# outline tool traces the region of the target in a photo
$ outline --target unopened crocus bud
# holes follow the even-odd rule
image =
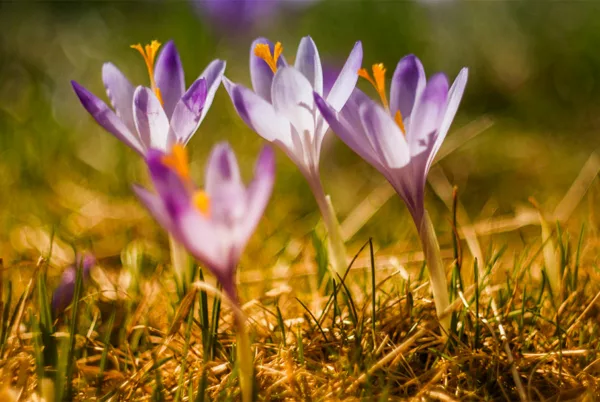
[[[84,283],[89,278],[91,268],[95,265],[96,261],[95,257],[88,253],[83,254],[78,254],[76,258],[76,262],[65,269],[62,275],[61,281],[55,290],[52,296],[52,310],[55,316],[61,313],[72,303],[74,295],[77,275],[77,269],[81,267]]]

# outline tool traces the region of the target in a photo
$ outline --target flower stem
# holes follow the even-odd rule
[[[181,300],[184,297],[192,280],[192,271],[190,267],[190,258],[184,247],[171,235],[169,235],[169,240],[171,259],[171,263],[173,271],[174,272],[177,284],[177,289]]]
[[[419,230],[419,234],[429,272],[430,282],[437,314],[439,318],[448,307],[449,303],[448,288],[447,284],[445,268],[441,259],[440,248],[434,228],[429,215],[425,210]],[[451,315],[447,315],[443,318],[440,318],[440,324],[447,334],[450,328]]]
[[[241,308],[241,304],[239,300],[236,287],[234,281],[220,281],[223,286],[223,290],[231,302],[234,315],[234,322],[236,329],[236,336],[237,340],[236,345],[237,358],[239,373],[239,378],[242,397],[242,402],[251,402],[253,399],[253,358],[252,349],[247,324],[247,319]]]
[[[341,232],[341,228],[329,196],[325,194],[318,172],[314,172],[311,174],[307,174],[306,176],[318,206],[328,233],[328,241],[330,260],[334,272],[343,277],[347,268],[347,263],[346,250]]]

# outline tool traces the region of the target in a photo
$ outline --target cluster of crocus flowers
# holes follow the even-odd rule
[[[102,127],[140,154],[145,155],[148,149],[154,148],[166,151],[176,143],[186,144],[198,128],[209,110],[225,70],[225,61],[213,60],[186,91],[184,72],[178,51],[172,41],[165,44],[159,54],[160,42],[152,41],[148,46],[135,45],[131,47],[140,52],[146,66],[150,80],[150,87],[140,86],[134,87],[119,69],[111,63],[105,63],[101,72],[106,91],[114,110],[108,107],[104,102],[74,80],[72,85],[83,106]]]
[[[84,254],[77,254],[75,263],[69,266],[64,270],[59,284],[53,292],[51,303],[52,311],[55,317],[64,311],[73,301],[75,290],[77,274],[78,269],[82,269],[82,280],[86,282],[90,275],[90,271],[96,263],[95,257],[92,254],[86,253]]]
[[[134,187],[136,194],[160,225],[211,271],[222,285],[225,292],[234,303],[239,302],[235,285],[235,271],[242,253],[262,216],[271,194],[274,181],[275,169],[274,153],[270,147],[265,147],[258,157],[254,173],[254,178],[247,187],[243,184],[235,155],[228,144],[222,143],[215,146],[210,155],[205,172],[205,190],[198,190],[191,179],[184,148],[177,143],[169,154],[153,148],[147,152],[146,160],[156,194],[138,186]]]
[[[419,233],[430,273],[430,280],[438,315],[442,314],[449,304],[445,270],[440,257],[439,246],[430,218],[424,206],[424,190],[428,172],[454,118],[467,82],[467,69],[462,69],[450,89],[447,77],[439,72],[427,80],[421,62],[412,54],[400,60],[392,78],[389,102],[386,93],[383,65],[373,65],[372,75],[362,68],[359,73],[374,85],[381,99],[381,104],[372,100],[360,90],[355,89],[350,99],[340,112],[328,101],[315,92],[315,102],[320,111],[338,137],[365,160],[384,175],[407,205]],[[445,328],[449,328],[449,315],[441,321]]]
[[[309,37],[303,37],[297,51],[294,66],[288,65],[283,56],[283,48],[280,42],[275,44],[261,37],[253,42],[250,55],[250,71],[252,84],[254,91],[224,79],[224,83],[238,113],[247,125],[266,140],[279,146],[297,166],[307,180],[316,200],[328,230],[332,264],[338,274],[343,275],[346,268],[346,254],[337,219],[330,202],[323,189],[319,171],[319,162],[322,143],[328,127],[314,101],[313,92],[323,96],[323,71],[318,50],[313,40]],[[352,93],[358,79],[358,71],[362,62],[362,45],[357,41],[344,66],[325,98],[335,111],[340,111]]]
[[[173,264],[176,274],[185,263],[176,246],[181,246],[214,273],[233,303],[239,303],[235,283],[235,271],[242,252],[260,219],[271,194],[274,178],[274,156],[271,147],[266,147],[259,156],[253,180],[247,188],[242,182],[236,158],[229,146],[223,143],[213,148],[205,173],[205,190],[198,190],[190,178],[185,145],[205,116],[222,79],[238,114],[248,126],[266,140],[282,149],[305,177],[313,193],[329,234],[330,259],[335,272],[341,276],[346,270],[347,256],[335,212],[321,182],[319,164],[322,142],[329,127],[351,148],[384,175],[405,202],[417,228],[430,274],[431,285],[438,315],[442,316],[449,304],[446,276],[433,226],[424,205],[424,191],[428,172],[455,116],[467,82],[467,69],[462,69],[451,88],[445,74],[436,74],[427,79],[421,62],[412,54],[400,60],[393,75],[388,97],[383,64],[373,65],[371,73],[362,67],[362,44],[357,42],[330,88],[324,82],[324,71],[317,48],[311,37],[303,37],[292,66],[283,58],[283,45],[260,38],[251,43],[250,72],[253,90],[223,78],[225,63],[215,59],[186,92],[180,58],[172,42],[167,43],[158,55],[159,43],[132,46],[143,56],[150,78],[150,86],[134,88],[119,70],[110,63],[104,64],[103,79],[114,110],[74,81],[73,86],[83,105],[99,124],[145,157],[156,193],[135,186],[136,194],[171,237]],[[359,76],[369,81],[377,91],[381,101],[375,101],[355,87]],[[449,327],[449,315],[440,321],[445,330]]]

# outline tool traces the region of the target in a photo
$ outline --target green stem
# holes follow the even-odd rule
[[[239,373],[240,386],[242,395],[242,402],[252,402],[253,398],[253,357],[251,344],[247,324],[247,319],[242,310],[240,301],[238,297],[237,290],[234,281],[222,282],[224,292],[229,297],[234,313],[234,321],[236,329],[236,335],[237,341],[236,348]]]
[[[177,289],[181,300],[184,297],[192,280],[192,272],[190,268],[190,259],[188,254],[184,247],[174,239],[173,235],[169,235],[169,241],[171,257],[171,264],[177,283]]]
[[[425,211],[420,225],[419,234],[426,261],[429,271],[430,282],[437,314],[439,318],[445,310],[449,307],[449,299],[445,268],[441,257],[440,248],[433,225],[427,211]],[[450,328],[451,315],[449,314],[440,319],[440,324],[444,330],[448,333]]]
[[[319,208],[321,214],[328,233],[328,245],[331,264],[335,273],[343,277],[347,268],[346,250],[343,239],[339,222],[329,196],[325,194],[318,172],[315,172],[307,174],[307,179]]]
[[[253,358],[251,344],[249,334],[245,322],[245,318],[240,317],[236,317],[237,335],[237,356],[239,364],[239,376],[243,402],[251,402],[253,398]]]

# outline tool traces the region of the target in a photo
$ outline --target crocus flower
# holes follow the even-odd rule
[[[251,48],[250,61],[250,71],[253,91],[241,85],[234,84],[225,78],[224,83],[238,113],[246,124],[266,140],[279,146],[298,167],[307,180],[313,192],[328,230],[334,268],[342,276],[346,266],[346,256],[336,217],[329,201],[323,190],[319,174],[319,163],[322,141],[329,127],[314,103],[313,91],[323,96],[324,78],[319,53],[315,44],[310,37],[304,37],[299,44],[294,65],[288,65],[282,55],[283,49],[280,43],[274,44],[262,37],[254,41]],[[341,110],[355,87],[358,77],[357,73],[362,61],[362,44],[357,42],[327,95],[326,99],[336,112]]]
[[[80,267],[82,269],[83,279],[85,282],[89,277],[91,268],[95,265],[96,261],[95,257],[90,254],[85,254],[76,256],[76,263],[68,267],[64,270],[59,284],[52,295],[51,307],[55,317],[62,312],[70,305],[73,300],[75,290],[77,271]]]
[[[179,143],[175,145],[171,154],[152,149],[148,151],[146,159],[156,195],[136,185],[134,189],[139,198],[158,222],[164,228],[193,256],[204,264],[213,273],[223,286],[224,290],[234,302],[238,301],[235,286],[235,270],[243,250],[262,216],[271,194],[274,181],[274,155],[270,147],[265,147],[258,158],[252,182],[246,187],[242,182],[238,165],[235,155],[228,144],[222,143],[213,148],[205,172],[205,191],[197,190],[190,179],[185,150]]]
[[[448,300],[445,273],[439,257],[439,247],[428,215],[424,207],[424,190],[428,172],[455,116],[467,82],[467,68],[462,69],[450,89],[447,77],[443,74],[435,74],[427,81],[421,61],[412,54],[401,59],[392,78],[389,102],[386,94],[385,79],[385,68],[380,64],[373,65],[373,77],[363,68],[359,73],[373,84],[380,96],[382,105],[376,103],[359,90],[355,90],[351,98],[340,112],[317,92],[314,94],[316,105],[339,138],[364,159],[382,173],[405,202],[419,232],[429,267],[434,296],[439,315],[448,304]]]
[[[198,128],[209,110],[224,73],[225,61],[213,60],[200,76],[186,91],[184,73],[178,52],[173,42],[169,41],[163,48],[154,64],[161,43],[154,41],[144,47],[138,44],[131,47],[140,52],[144,59],[150,79],[150,87],[139,86],[135,88],[118,68],[111,63],[105,63],[101,72],[105,88],[114,110],[108,107],[104,102],[78,83],[72,80],[72,85],[83,106],[102,127],[140,154],[144,156],[148,149],[154,148],[166,151],[175,143],[186,144]]]

